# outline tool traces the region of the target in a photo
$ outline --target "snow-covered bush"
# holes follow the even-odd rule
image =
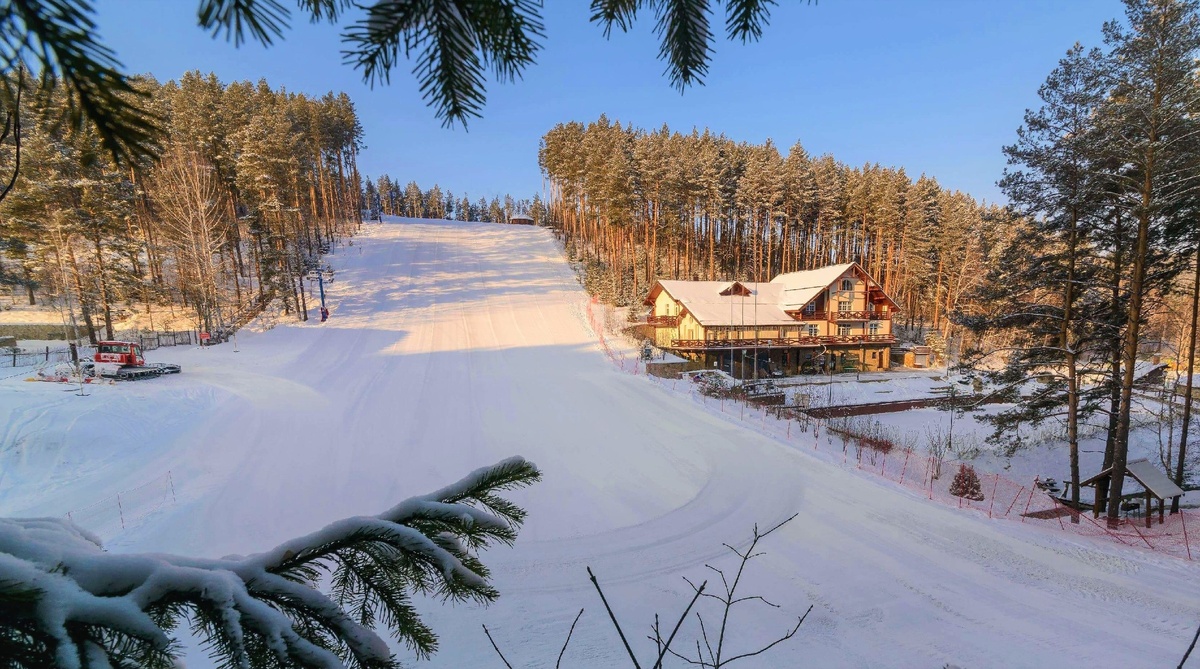
[[[383,628],[422,657],[437,650],[436,634],[420,620],[410,598],[416,592],[455,601],[489,602],[499,597],[477,552],[495,543],[512,545],[526,512],[498,494],[539,480],[538,468],[519,457],[474,472],[457,483],[430,494],[408,500],[377,516],[348,518],[254,556],[203,559],[161,554],[116,554],[103,551],[97,539],[64,519],[0,519],[0,656],[8,668],[174,667],[179,646],[175,631],[185,623],[207,647],[216,664],[234,667],[338,667],[391,668],[400,666],[375,628]]]

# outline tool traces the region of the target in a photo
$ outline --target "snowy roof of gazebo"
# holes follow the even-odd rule
[[[1160,470],[1144,458],[1128,462],[1126,466],[1126,475],[1133,478],[1155,497],[1161,500],[1180,496],[1185,493]],[[1080,483],[1081,486],[1094,484],[1098,480],[1111,477],[1112,473],[1111,467]]]

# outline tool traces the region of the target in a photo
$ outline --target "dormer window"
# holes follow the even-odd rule
[[[815,303],[811,302],[804,307],[804,314],[811,315],[815,314],[816,307]]]

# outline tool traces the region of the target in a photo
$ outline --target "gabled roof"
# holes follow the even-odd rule
[[[799,310],[828,287],[855,264],[847,263],[812,270],[793,272],[778,275],[772,279],[770,283],[779,285],[782,290],[783,307],[787,310]]]
[[[778,275],[772,279],[770,283],[783,285],[783,306],[786,311],[798,311],[829,287],[849,270],[853,270],[869,284],[871,292],[875,293],[882,299],[871,299],[875,302],[885,303],[893,310],[898,310],[898,304],[887,295],[873,278],[857,263],[843,263],[805,271],[792,272]]]
[[[798,321],[787,312],[798,311],[851,269],[855,269],[887,303],[893,310],[898,307],[856,263],[846,263],[807,271],[786,273],[777,276],[769,282],[701,281],[659,280],[652,288],[644,303],[652,306],[659,295],[664,290],[701,324],[707,326],[736,326],[757,324],[761,326],[790,325]]]
[[[1126,468],[1126,475],[1135,479],[1157,499],[1167,499],[1185,494],[1184,492],[1160,470],[1144,458],[1128,462]],[[1080,483],[1081,486],[1094,484],[1098,480],[1111,477],[1113,468],[1109,468],[1090,478]]]
[[[659,280],[645,301],[652,305],[660,291],[664,291],[683,306],[697,321],[706,326],[753,325],[756,321],[760,326],[794,324],[795,320],[780,307],[781,292],[778,286],[766,283],[717,281],[693,281]]]

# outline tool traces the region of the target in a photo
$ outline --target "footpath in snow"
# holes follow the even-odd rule
[[[682,577],[702,580],[734,563],[722,543],[745,545],[754,522],[767,527],[798,512],[799,517],[765,541],[744,587],[780,605],[736,609],[731,645],[750,648],[781,635],[811,603],[814,610],[795,638],[740,666],[921,667],[1168,666],[1178,661],[1200,616],[1200,571],[1196,563],[1012,523],[990,522],[811,453],[812,443],[764,435],[661,384],[621,372],[605,356],[585,316],[587,300],[547,230],[522,226],[398,220],[364,226],[362,235],[331,258],[338,272],[329,290],[331,321],[282,324],[266,332],[239,335],[239,353],[228,347],[153,352],[185,366],[183,375],[96,388],[79,398],[61,386],[4,379],[0,389],[0,514],[58,515],[100,504],[122,491],[144,490],[126,519],[96,521],[110,549],[164,551],[205,556],[252,553],[345,516],[377,513],[404,498],[437,488],[478,467],[517,453],[539,464],[546,479],[513,497],[530,512],[517,546],[485,554],[503,597],[490,608],[419,603],[443,643],[429,667],[501,666],[479,625],[485,622],[514,664],[551,667],[571,620],[586,607],[563,663],[575,667],[623,667],[624,652],[586,575],[591,566],[636,647],[648,656],[653,644],[644,639],[656,612],[673,621],[692,593]],[[690,646],[698,631],[689,624],[681,633]],[[188,666],[208,666],[197,650]]]

